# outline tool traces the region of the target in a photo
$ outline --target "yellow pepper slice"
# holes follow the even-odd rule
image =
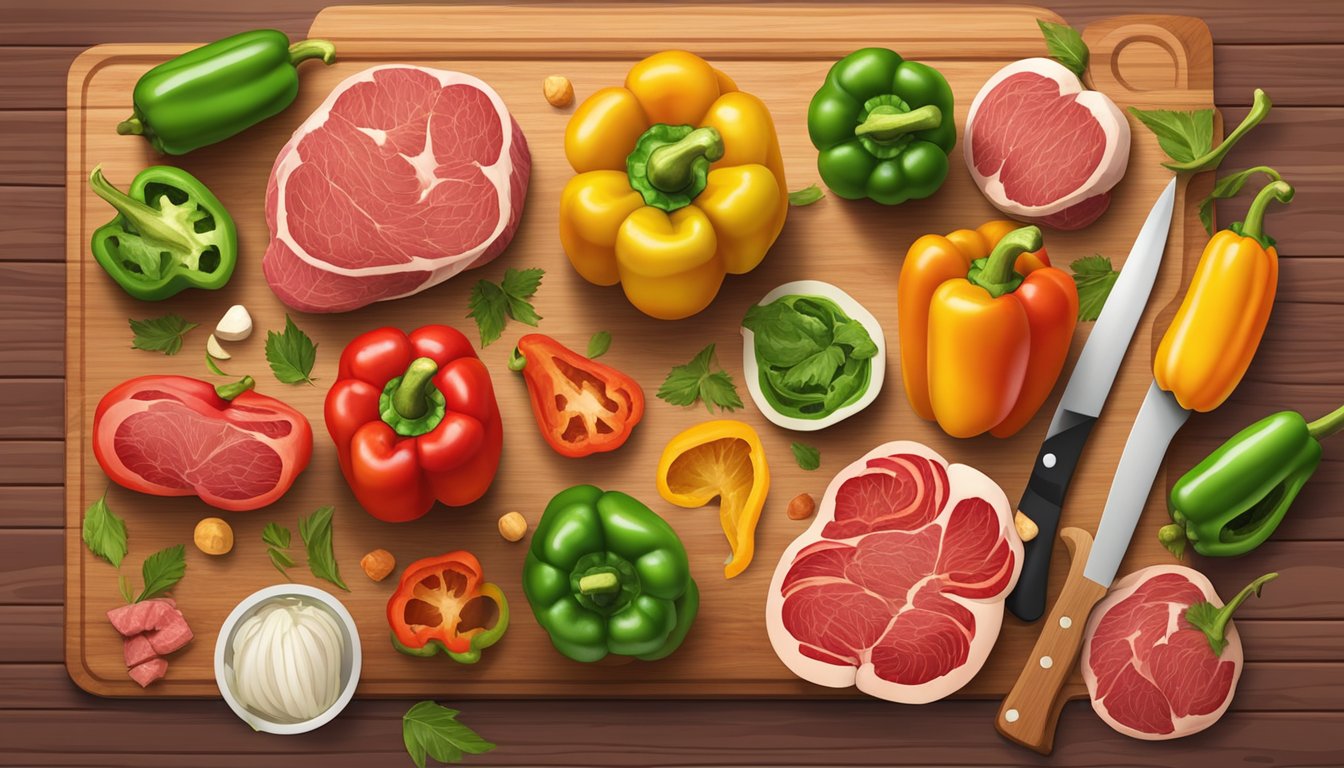
[[[560,200],[560,242],[579,275],[597,285],[621,284],[629,301],[649,316],[674,320],[698,313],[713,301],[726,274],[743,274],[757,267],[780,233],[789,207],[779,143],[770,113],[760,99],[738,90],[734,82],[701,58],[683,51],[664,51],[633,65],[622,87],[602,88],[578,106],[565,131],[565,155],[577,175],[567,183]]]
[[[731,556],[725,565],[725,578],[733,578],[747,568],[754,555],[754,534],[768,493],[770,481],[764,450],[757,434],[749,424],[735,420],[714,420],[691,427],[674,437],[666,446],[660,459],[657,472],[657,485],[660,495],[668,502],[684,508],[698,508],[706,505],[716,497],[720,499],[720,521],[731,548]]]

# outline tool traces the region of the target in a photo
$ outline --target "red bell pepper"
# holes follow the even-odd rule
[[[93,447],[95,458],[112,481],[132,490],[158,496],[196,496],[209,505],[229,511],[248,511],[267,506],[285,494],[308,464],[312,453],[312,429],[302,413],[275,399],[252,391],[253,378],[217,387],[205,381],[174,375],[151,375],[131,379],[113,388],[101,400],[94,414]]]
[[[388,601],[387,612],[393,646],[400,652],[417,657],[429,657],[443,651],[456,662],[469,664],[477,662],[483,649],[499,641],[508,627],[509,619],[508,603],[499,587],[484,581],[481,565],[475,556],[465,551],[458,551],[417,561],[406,568],[396,590]]]
[[[341,354],[337,379],[325,400],[325,422],[337,449],[342,472],[360,505],[375,518],[390,522],[406,522],[426,515],[436,499],[453,508],[477,501],[490,486],[498,467],[502,446],[502,424],[489,373],[464,335],[450,327],[430,324],[408,334],[390,327],[373,330],[354,339]]]
[[[521,370],[526,382],[535,419],[544,439],[558,454],[573,458],[614,450],[622,446],[643,416],[645,403],[642,389],[634,379],[608,366],[580,355],[546,335],[529,333],[521,338],[509,363],[511,370]]]

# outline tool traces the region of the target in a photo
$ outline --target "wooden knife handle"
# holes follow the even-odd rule
[[[1092,536],[1080,528],[1065,528],[1060,533],[1068,548],[1071,558],[1070,570],[1062,591],[1045,623],[1029,657],[1013,688],[1003,701],[996,719],[996,729],[1009,740],[1043,754],[1052,752],[1057,722],[1064,702],[1063,687],[1075,669],[1082,646],[1084,630],[1093,607],[1107,593],[1107,588],[1084,577],[1083,573],[1093,542]]]

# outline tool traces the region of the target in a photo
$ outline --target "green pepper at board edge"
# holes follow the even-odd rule
[[[524,591],[539,624],[548,632],[554,647],[567,657],[580,662],[596,662],[610,653],[652,661],[666,657],[682,644],[699,609],[699,590],[691,577],[685,548],[670,525],[641,502],[625,494],[580,484],[560,492],[550,501],[534,533],[521,577]]]
[[[336,50],[330,41],[311,39],[291,45],[287,36],[276,30],[257,30],[238,34],[195,49],[152,68],[138,80],[133,92],[133,115],[117,126],[119,135],[143,135],[157,151],[171,155],[181,155],[228,138],[286,109],[298,94],[298,63],[316,57],[330,65]]]
[[[1273,414],[1238,432],[1178,480],[1171,491],[1168,508],[1173,522],[1159,530],[1159,540],[1178,557],[1188,545],[1204,556],[1236,556],[1250,551],[1267,539],[1277,527],[1296,496],[1318,467],[1322,452],[1320,440],[1344,429],[1344,405],[1335,411],[1309,424],[1300,413],[1285,411]]]
[[[146,301],[164,300],[187,288],[220,289],[229,281],[237,261],[237,236],[235,223],[225,208],[203,183],[182,169],[166,166],[151,166],[138,173],[125,194],[108,182],[98,165],[89,177],[92,190],[117,210],[117,216],[94,232],[90,244],[93,255],[103,269],[131,296]]]
[[[903,60],[896,52],[883,48],[863,48],[835,63],[809,105],[807,123],[812,144],[819,150],[818,169],[825,184],[839,196],[850,199],[868,198],[888,206],[930,196],[940,188],[948,174],[948,156],[956,141],[952,90],[939,71],[917,62]]]

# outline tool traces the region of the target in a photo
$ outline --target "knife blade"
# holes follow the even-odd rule
[[[1038,454],[1017,511],[1032,521],[1039,531],[1036,537],[1024,543],[1024,561],[1019,581],[1006,600],[1007,609],[1024,622],[1035,622],[1044,613],[1051,556],[1065,496],[1090,432],[1103,407],[1149,297],[1163,257],[1175,205],[1176,179],[1172,179],[1154,203],[1138,234],[1116,282],[1075,365]]]
[[[1062,688],[1077,663],[1088,618],[1095,604],[1105,595],[1115,577],[1141,515],[1168,446],[1191,412],[1180,406],[1173,395],[1152,382],[1125,445],[1104,508],[1095,541],[1079,528],[1064,531],[1074,557],[1066,583],[1017,681],[1000,708],[995,727],[1008,739],[1046,755],[1052,750],[1055,728],[1063,701]]]

